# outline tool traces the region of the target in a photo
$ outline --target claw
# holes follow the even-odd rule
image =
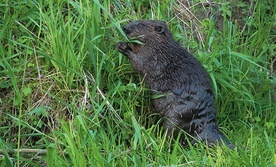
[[[119,42],[115,45],[115,49],[122,53],[125,53],[126,49],[127,51],[128,45],[124,42]]]

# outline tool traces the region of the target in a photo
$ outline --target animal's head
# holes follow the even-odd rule
[[[171,33],[167,27],[165,22],[161,21],[153,20],[142,20],[138,21],[132,22],[123,27],[123,30],[127,36],[131,39],[129,43],[121,42],[117,43],[115,47],[116,49],[125,55],[131,60],[132,64],[136,70],[140,71],[145,74],[155,75],[160,72],[159,68],[160,69],[168,63],[170,62],[165,60],[175,55],[176,54],[170,54],[167,52],[171,51],[175,52],[174,45],[176,46]],[[133,41],[137,40],[141,42]]]
[[[170,39],[172,38],[172,34],[171,33],[167,27],[165,22],[161,21],[153,20],[142,20],[138,21],[132,22],[123,27],[123,30],[130,39],[133,39],[138,40],[146,45],[151,44],[157,45],[160,44],[165,43]]]

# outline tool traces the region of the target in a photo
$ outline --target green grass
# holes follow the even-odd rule
[[[92,0],[75,1],[71,0],[43,1],[28,0],[22,1],[0,0],[0,150],[0,166],[170,166],[276,166],[276,113],[276,75],[275,70],[276,44],[276,3],[272,1],[262,1],[254,0],[250,3],[235,1],[216,0],[212,5],[198,0],[179,3],[172,1],[127,1]],[[216,94],[216,103],[218,111],[218,123],[222,130],[232,142],[243,149],[233,151],[223,147],[207,148],[201,143],[184,148],[174,140],[166,137],[162,128],[162,121],[151,106],[151,96],[143,81],[143,77],[133,70],[128,60],[114,49],[116,42],[127,40],[121,27],[129,21],[139,19],[157,19],[166,21],[176,40],[194,54],[207,70],[212,80]]]

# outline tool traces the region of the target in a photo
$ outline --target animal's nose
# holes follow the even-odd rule
[[[123,30],[125,33],[127,30],[127,29],[124,25]]]
[[[123,28],[123,30],[126,34],[130,34],[132,30],[131,26],[127,25],[126,24]]]
[[[131,28],[127,26],[125,26],[124,25],[123,30],[126,34],[130,34],[131,30]]]

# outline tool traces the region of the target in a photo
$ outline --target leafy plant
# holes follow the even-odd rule
[[[275,155],[275,86],[275,23],[275,13],[276,3],[272,1],[230,1],[219,0],[210,2],[196,1],[130,1],[90,0],[76,1],[69,0],[47,1],[34,0],[16,1],[6,1],[2,0],[0,4],[0,123],[0,166],[39,166],[43,165],[54,166],[272,166],[276,164]],[[143,77],[133,70],[128,60],[114,49],[116,42],[128,40],[121,27],[128,22],[140,19],[157,19],[166,21],[176,40],[194,54],[207,70],[213,83],[216,94],[216,104],[218,112],[218,121],[222,130],[234,144],[243,149],[231,150],[225,147],[206,148],[201,142],[184,148],[175,140],[168,137],[162,128],[162,121],[151,105],[151,96],[143,81]]]

